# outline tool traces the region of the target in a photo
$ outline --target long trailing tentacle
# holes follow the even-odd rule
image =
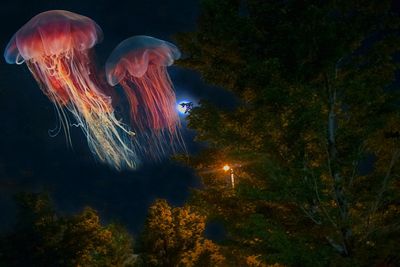
[[[38,80],[44,93],[51,99],[54,104],[68,142],[71,143],[69,126],[72,125],[69,120],[64,110],[68,110],[73,116],[75,121],[75,125],[80,127],[86,136],[89,146],[92,152],[100,161],[105,162],[117,169],[128,168],[135,168],[139,161],[135,149],[139,145],[135,143],[134,133],[124,124],[116,118],[111,103],[111,98],[103,94],[101,88],[91,79],[90,74],[88,55],[84,52],[77,52],[71,51],[70,53],[53,56],[48,56],[30,61],[28,65],[36,80]]]
[[[142,145],[140,149],[145,156],[160,160],[168,154],[186,150],[184,144],[183,139],[179,130],[180,126],[180,121],[177,113],[175,109],[176,103],[176,99],[173,86],[165,67],[155,66],[149,65],[147,72],[140,78],[128,76],[120,83],[123,89],[130,105],[132,127],[138,132],[138,136]]]

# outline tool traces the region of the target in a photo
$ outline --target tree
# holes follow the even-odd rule
[[[203,236],[205,228],[205,217],[192,210],[189,206],[172,208],[165,200],[157,200],[150,208],[142,238],[142,249],[145,266],[161,266],[165,267],[172,266],[176,267],[180,266],[184,267],[207,266],[223,266],[224,262],[224,258],[218,246]]]
[[[213,216],[225,221],[232,248],[247,251],[243,244],[252,243],[250,250],[261,255],[265,262],[305,266],[332,265],[347,266],[376,264],[391,261],[398,262],[400,253],[394,243],[399,242],[399,184],[397,180],[399,173],[400,139],[388,137],[387,132],[396,132],[400,130],[399,92],[394,82],[398,66],[395,53],[400,46],[398,16],[391,7],[391,1],[365,1],[357,0],[321,1],[203,0],[197,31],[176,36],[187,56],[180,64],[200,72],[206,81],[233,91],[241,101],[234,111],[221,110],[204,101],[190,112],[189,125],[198,132],[198,139],[210,143],[209,149],[192,162],[200,169],[212,169],[214,163],[222,160],[240,162],[243,166],[239,172],[242,177],[235,193],[218,199],[224,189],[212,181],[219,176],[208,172],[202,174],[206,189],[197,192],[193,202]],[[239,206],[247,207],[237,218]]]
[[[88,266],[133,266],[132,238],[123,228],[115,224],[102,226],[97,212],[90,208],[85,208],[81,213],[71,216],[59,216],[54,210],[48,196],[44,194],[31,194],[25,193],[17,196],[18,212],[16,228],[12,232],[1,239],[0,248],[0,265],[9,266]]]

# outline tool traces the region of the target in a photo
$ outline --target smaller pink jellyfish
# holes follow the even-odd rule
[[[130,107],[132,127],[137,134],[140,141],[145,143],[141,147],[147,155],[155,158],[159,158],[170,152],[175,152],[184,146],[179,130],[180,122],[176,109],[176,99],[172,83],[167,71],[167,67],[172,65],[175,60],[179,59],[181,54],[176,46],[168,42],[148,36],[134,36],[123,41],[112,52],[106,63],[106,75],[108,83],[113,86],[120,84],[126,94]]]

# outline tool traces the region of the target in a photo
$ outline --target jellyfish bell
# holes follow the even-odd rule
[[[21,63],[26,60],[43,56],[44,55],[51,56],[69,52],[73,49],[79,51],[90,49],[97,43],[101,41],[103,34],[101,29],[94,21],[87,17],[78,14],[63,10],[52,10],[38,14],[22,27],[18,31],[11,40],[5,51],[5,58],[8,63]]]
[[[97,43],[101,41],[103,36],[101,28],[90,18],[64,10],[53,10],[38,14],[29,21],[16,32],[5,49],[4,56],[7,63],[26,64],[42,90],[54,104],[58,114],[68,141],[70,142],[69,127],[73,125],[80,127],[85,135],[92,153],[100,160],[109,164],[118,169],[126,167],[131,168],[136,166],[137,159],[131,141],[132,132],[115,117],[110,97],[104,93],[98,80],[95,76],[95,68],[92,62],[90,49]],[[70,117],[64,110],[71,112],[74,121],[70,123]]]
[[[4,54],[7,63],[12,64],[21,64],[26,61],[31,70],[39,65],[46,67],[48,71],[44,73],[39,70],[33,73],[36,79],[43,81],[46,74],[53,74],[47,77],[48,82],[52,85],[52,89],[56,89],[56,94],[48,91],[46,86],[42,86],[42,89],[49,97],[56,98],[59,104],[65,104],[68,100],[67,94],[64,90],[62,79],[57,79],[57,70],[61,75],[62,68],[55,69],[68,58],[74,57],[82,62],[88,61],[87,55],[84,51],[89,49],[102,40],[103,36],[102,30],[94,21],[87,17],[78,14],[63,10],[51,10],[39,14],[34,17],[17,31],[11,39],[6,48]],[[71,71],[67,68],[64,68],[65,71]]]
[[[110,85],[114,86],[120,82],[126,76],[127,72],[132,76],[140,78],[146,73],[149,64],[168,67],[172,65],[174,61],[180,58],[181,54],[178,48],[174,44],[148,36],[133,36],[120,43],[114,50],[108,59],[106,65],[107,80]]]
[[[175,109],[176,101],[173,85],[167,71],[167,67],[172,65],[175,60],[179,59],[181,54],[178,48],[171,43],[148,36],[141,35],[129,38],[120,43],[113,51],[106,62],[106,75],[108,83],[113,86],[120,84],[126,94],[130,107],[132,127],[142,134],[145,138],[148,145],[153,148],[146,149],[146,152],[151,151],[150,154],[161,156],[168,150],[174,151],[179,147],[183,147],[183,143],[179,130],[180,124],[179,117]]]

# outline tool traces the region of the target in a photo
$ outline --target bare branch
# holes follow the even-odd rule
[[[305,213],[307,217],[311,219],[312,221],[318,225],[320,225],[323,223],[315,218],[314,217],[313,215],[302,206],[300,206],[300,207],[304,213]]]

